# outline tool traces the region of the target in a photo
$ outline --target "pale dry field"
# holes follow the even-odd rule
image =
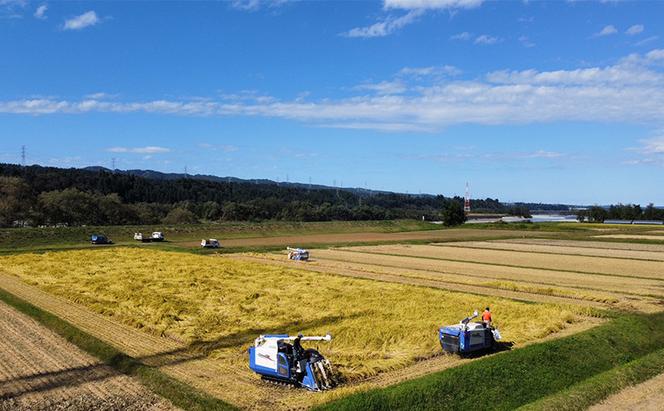
[[[664,237],[660,235],[635,234],[604,234],[606,235],[593,236],[593,238],[621,239],[649,240],[664,241]]]
[[[450,246],[416,245],[381,245],[346,248],[342,249],[354,252],[404,256],[468,262],[476,262],[500,265],[570,271],[584,273],[609,274],[617,276],[651,278],[664,280],[664,262],[614,259],[569,255],[565,256],[512,251],[468,249]]]
[[[176,410],[169,402],[155,395],[131,378],[118,373],[90,356],[25,315],[0,302],[0,385],[0,410],[101,410]]]
[[[580,241],[569,240],[547,239],[515,239],[495,240],[490,241],[493,242],[514,244],[531,244],[555,246],[570,247],[583,249],[588,248],[594,249],[617,250],[621,250],[644,251],[649,252],[664,253],[664,245],[654,244],[626,243],[616,242],[596,241],[578,240]]]
[[[575,245],[561,246],[515,243],[503,241],[464,241],[466,242],[446,243],[443,245],[467,248],[490,249],[499,250],[564,255],[573,255],[629,259],[657,261],[664,261],[664,252],[652,251],[643,251],[627,250],[618,248],[610,249],[579,247]]]
[[[312,253],[313,259],[321,263],[328,260],[344,263],[354,263],[379,267],[387,267],[413,273],[428,272],[433,273],[456,274],[468,279],[475,278],[477,282],[489,280],[499,281],[504,280],[519,283],[529,283],[561,287],[634,294],[640,296],[664,296],[664,280],[636,278],[591,274],[584,274],[572,272],[492,265],[484,263],[463,262],[390,255],[361,253],[336,249],[316,250]]]

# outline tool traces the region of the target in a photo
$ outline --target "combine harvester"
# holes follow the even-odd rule
[[[474,311],[473,316],[464,319],[458,324],[443,327],[439,329],[439,340],[444,351],[462,355],[484,350],[496,348],[498,342],[501,338],[499,331],[491,326],[487,327],[482,322],[470,322],[478,316],[478,312]]]
[[[321,391],[329,389],[337,385],[333,374],[331,364],[316,349],[304,349],[301,345],[301,341],[331,341],[331,337],[328,333],[325,337],[317,336],[304,336],[300,335],[293,337],[286,334],[281,335],[262,335],[255,339],[254,346],[249,348],[249,368],[260,375],[263,380],[274,383],[306,388],[312,391]]]
[[[303,261],[307,261],[309,258],[309,251],[305,249],[287,247],[288,253],[288,259],[290,260]]]

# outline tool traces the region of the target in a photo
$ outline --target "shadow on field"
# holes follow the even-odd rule
[[[469,353],[463,355],[464,358],[479,358],[492,355],[500,352],[511,351],[514,345],[514,342],[508,341],[499,341],[501,342],[496,342],[493,348],[489,349],[482,350]]]
[[[40,372],[3,381],[0,385],[0,401],[18,397],[32,393],[43,392],[65,387],[73,387],[88,383],[115,377],[119,374],[108,365],[117,369],[123,374],[132,375],[139,363],[158,368],[204,359],[214,350],[236,346],[248,346],[258,335],[273,332],[282,332],[320,327],[333,324],[345,319],[355,318],[365,314],[361,312],[348,316],[328,316],[310,321],[284,323],[267,329],[263,328],[253,328],[208,341],[197,341],[179,349],[162,352],[152,355],[132,358],[124,354],[115,355],[103,363],[60,370],[56,371]]]

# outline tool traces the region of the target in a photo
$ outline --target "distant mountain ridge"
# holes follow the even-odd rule
[[[358,194],[383,194],[394,193],[390,191],[374,190],[356,187],[339,187],[315,184],[311,184],[292,182],[282,182],[266,179],[243,179],[236,177],[227,176],[223,177],[219,176],[203,174],[168,173],[151,170],[138,169],[122,170],[117,169],[113,170],[102,166],[90,166],[82,168],[82,170],[93,171],[103,171],[113,173],[123,174],[158,180],[176,180],[186,178],[195,180],[208,181],[220,183],[229,183],[227,182],[275,185],[283,187],[304,188],[330,190],[342,190]],[[412,194],[410,195],[433,196],[432,194]]]

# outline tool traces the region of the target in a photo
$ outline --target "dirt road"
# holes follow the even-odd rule
[[[131,378],[118,373],[90,356],[25,315],[0,302],[0,385],[0,410],[51,410],[56,409],[79,410],[176,410],[171,404],[155,395]]]
[[[319,244],[340,244],[370,242],[390,242],[419,240],[442,241],[488,239],[546,237],[556,233],[518,231],[514,230],[446,229],[444,230],[436,230],[390,233],[354,233],[318,234],[266,237],[244,238],[229,239],[219,238],[223,247],[288,246],[293,246]],[[177,242],[173,244],[189,247],[200,247],[200,241],[190,242]]]
[[[629,387],[609,397],[602,402],[590,408],[589,411],[608,411],[612,410],[637,411],[655,411],[662,410],[664,403],[664,374],[660,375],[635,386]]]

